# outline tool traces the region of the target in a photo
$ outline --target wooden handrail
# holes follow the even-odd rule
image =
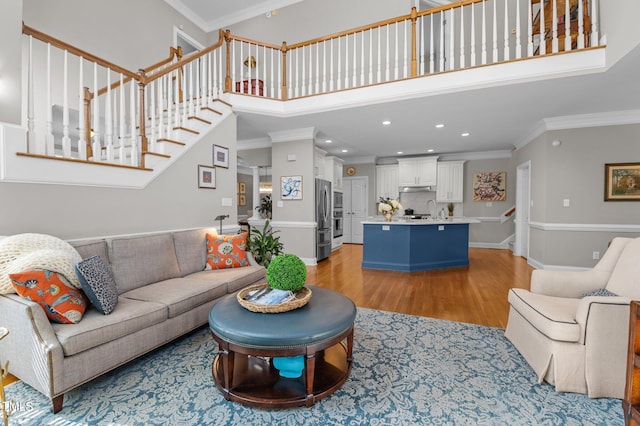
[[[249,44],[270,48],[276,50],[281,50],[281,46],[276,45],[247,38],[238,36],[225,32],[225,39],[248,43]]]
[[[63,50],[66,50],[71,53],[98,64],[132,78],[136,78],[137,77],[136,73],[114,64],[106,60],[82,50],[60,40],[32,28],[23,23],[22,29],[23,34],[31,36],[37,39],[50,44]]]

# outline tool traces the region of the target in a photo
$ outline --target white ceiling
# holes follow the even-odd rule
[[[606,72],[469,90],[392,102],[282,118],[241,112],[238,115],[238,140],[268,139],[268,133],[311,127],[317,130],[316,144],[330,153],[345,159],[397,156],[400,150],[405,155],[425,154],[428,149],[433,149],[435,154],[505,150],[511,150],[539,127],[544,119],[568,116],[622,112],[632,112],[633,117],[640,117],[640,85],[637,75],[640,64],[640,45]],[[232,2],[219,0],[165,0],[204,29],[214,30],[302,0],[236,0]],[[381,126],[382,120],[391,120],[392,125]],[[436,129],[435,124],[444,123],[444,128]],[[442,3],[446,0],[432,0],[431,3]],[[331,144],[324,143],[327,138],[333,140]],[[467,131],[469,136],[460,136]]]

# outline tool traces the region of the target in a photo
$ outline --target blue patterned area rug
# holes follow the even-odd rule
[[[621,401],[617,399],[590,399],[584,395],[555,392],[553,386],[537,384],[534,373],[504,335],[501,329],[359,308],[356,321],[353,368],[350,377],[340,390],[309,408],[304,407],[280,410],[257,409],[226,401],[213,383],[210,366],[217,348],[206,327],[65,394],[64,409],[56,415],[50,413],[48,399],[21,382],[7,387],[7,395],[18,409],[9,418],[11,425],[272,425],[477,425],[623,425]]]

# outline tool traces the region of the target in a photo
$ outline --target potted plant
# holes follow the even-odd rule
[[[270,193],[262,198],[259,205],[254,208],[260,213],[260,214],[263,219],[271,219],[272,213],[272,201]]]
[[[269,220],[267,220],[264,225],[262,231],[256,229],[252,229],[250,238],[247,239],[247,248],[252,254],[258,264],[268,267],[271,259],[281,253],[284,245],[279,240],[279,236],[273,236],[278,231],[274,231],[269,225]]]
[[[453,216],[454,214],[454,204],[451,202],[449,202],[447,206],[449,216]]]
[[[281,254],[274,257],[267,268],[266,277],[267,281],[272,288],[286,291],[297,292],[304,286],[306,279],[306,267],[303,261],[297,256],[293,254]]]

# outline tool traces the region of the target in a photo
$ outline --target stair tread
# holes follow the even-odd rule
[[[184,146],[185,145],[187,145],[183,142],[167,138],[161,138],[156,141],[157,142],[165,142],[172,143]]]

